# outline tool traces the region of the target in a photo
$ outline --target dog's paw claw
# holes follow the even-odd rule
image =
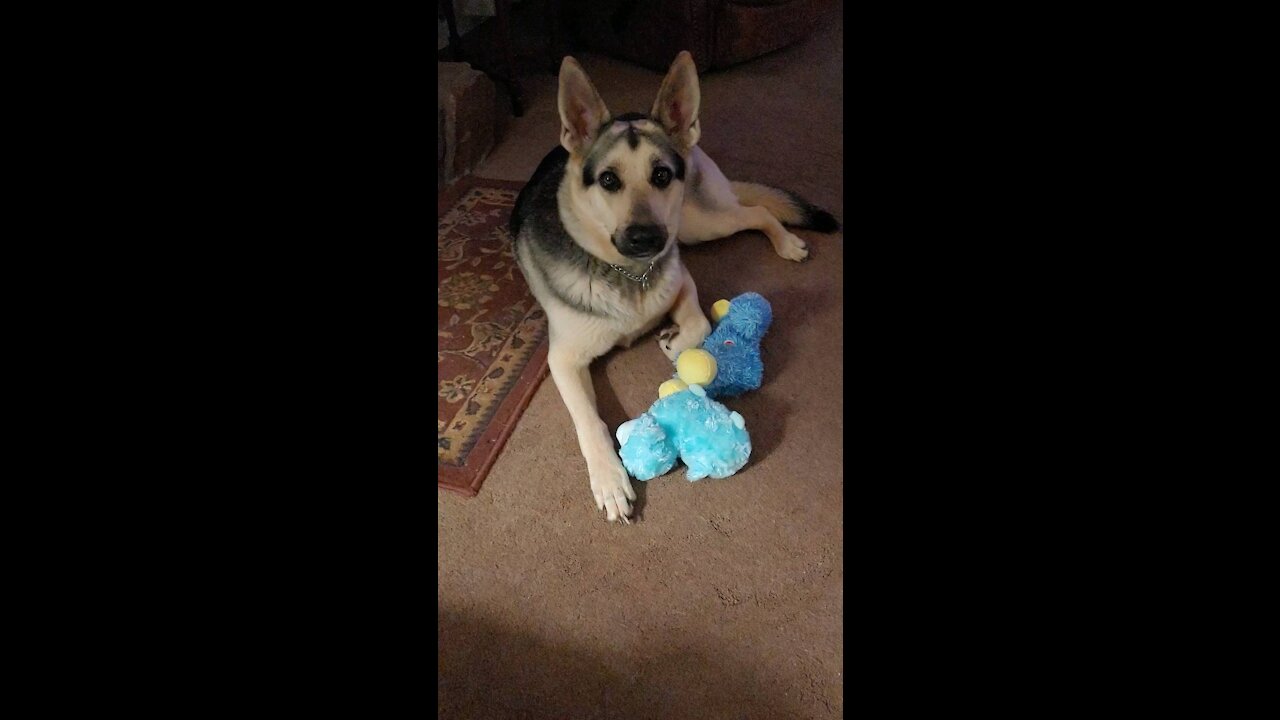
[[[592,468],[589,462],[590,485],[597,508],[604,511],[609,522],[613,522],[621,519],[626,524],[630,524],[629,516],[633,512],[632,502],[637,498],[629,476],[617,457],[614,453],[611,458],[603,457]]]
[[[680,330],[678,326],[672,325],[660,331],[658,339],[658,344],[663,353],[673,362],[678,354],[678,350],[675,344],[676,340],[679,336]]]

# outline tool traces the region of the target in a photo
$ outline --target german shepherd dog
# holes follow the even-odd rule
[[[510,223],[518,265],[549,320],[549,370],[573,421],[597,508],[604,511],[608,520],[629,522],[635,494],[606,425],[599,417],[589,364],[615,346],[628,347],[670,315],[674,324],[659,333],[658,346],[672,361],[683,350],[701,345],[711,327],[700,306],[694,280],[679,259],[678,243],[696,244],[750,229],[763,231],[780,257],[801,262],[809,256],[806,243],[781,224],[827,232],[837,229],[835,218],[791,193],[760,185],[728,181],[710,158],[698,147],[700,88],[691,54],[683,51],[673,62],[649,114],[635,113],[612,116],[578,61],[566,56],[559,71],[558,109],[561,120],[560,146],[549,152],[517,199]]]

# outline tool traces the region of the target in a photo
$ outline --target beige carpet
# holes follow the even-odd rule
[[[765,385],[730,404],[745,416],[755,447],[750,465],[734,478],[687,483],[681,471],[637,486],[639,521],[629,526],[607,523],[595,508],[569,416],[549,378],[541,384],[476,498],[438,493],[439,710],[441,718],[831,718],[843,716],[843,289],[844,237],[799,231],[811,243],[811,261],[797,265],[776,257],[764,235],[749,233],[682,251],[706,311],[716,299],[754,289],[772,300],[776,319],[764,345]],[[814,36],[797,46],[702,79],[702,145],[730,178],[763,182],[797,191],[844,221],[843,164],[842,17],[839,13]],[[522,77],[530,110],[512,123],[478,175],[525,181],[558,137],[554,77],[545,74]],[[599,360],[593,370],[603,417],[611,428],[648,408],[671,367],[651,337]],[[648,110],[662,77],[655,73],[593,54],[578,55],[612,111]]]

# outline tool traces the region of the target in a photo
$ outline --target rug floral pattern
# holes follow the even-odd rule
[[[440,218],[438,236],[438,460],[441,465],[464,466],[476,442],[546,336],[546,317],[530,293],[516,263],[507,223],[517,195],[517,190],[481,186],[468,189],[457,203]]]

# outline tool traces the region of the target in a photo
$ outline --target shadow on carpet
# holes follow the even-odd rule
[[[727,718],[746,720],[813,717],[799,700],[802,693],[784,694],[776,684],[758,676],[759,668],[726,655],[708,638],[701,641],[687,637],[663,637],[651,651],[637,652],[602,647],[594,652],[568,641],[540,638],[484,620],[445,610],[438,614],[438,717],[444,720],[518,718],[522,720],[619,717],[650,718]]]

